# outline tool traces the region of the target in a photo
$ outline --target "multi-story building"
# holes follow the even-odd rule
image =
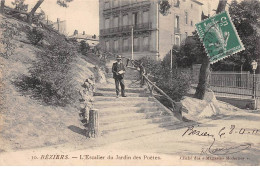
[[[155,59],[162,59],[170,50],[173,45],[180,45],[183,40],[188,36],[190,36],[195,29],[195,24],[201,20],[202,8],[202,3],[196,0],[169,0],[171,5],[170,12],[167,16],[163,16],[159,11],[159,7],[158,0],[99,0],[99,13],[100,21],[99,25],[100,31],[100,42],[103,50],[121,54],[126,57],[131,57],[132,51],[132,47],[133,45],[134,59],[138,59],[144,57],[149,57]],[[132,27],[133,29],[133,37],[132,34]]]

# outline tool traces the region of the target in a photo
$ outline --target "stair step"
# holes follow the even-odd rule
[[[152,119],[143,119],[143,121],[139,120],[138,119],[136,123],[132,122],[131,124],[127,123],[124,126],[123,124],[117,125],[112,126],[114,127],[102,126],[100,128],[100,132],[101,130],[104,134],[107,133],[111,133],[120,131],[122,132],[132,130],[138,130],[145,129],[151,127],[151,128],[156,127],[163,127],[171,125],[178,124],[181,122],[179,121],[175,121],[171,120],[164,122],[154,123],[153,124]],[[118,123],[117,123],[115,124],[120,124]]]
[[[172,126],[177,124],[177,122],[171,121],[163,123],[155,124],[157,123],[152,123],[140,126],[141,125],[137,126],[133,126],[126,128],[121,129],[107,130],[108,129],[101,130],[101,135],[105,135],[109,134],[111,136],[121,134],[127,134],[135,132],[143,131],[144,130],[148,131],[149,130],[153,130],[157,128],[161,128],[169,126]]]
[[[131,131],[128,132],[123,134],[122,133],[120,134],[103,134],[102,137],[103,137],[109,142],[118,141],[122,141],[126,140],[135,139],[139,137],[143,137],[159,133],[165,132],[169,130],[174,129],[178,126],[179,123],[175,124],[173,122],[173,124],[168,126],[162,127],[156,127],[151,129],[151,128],[141,130]]]
[[[108,108],[111,107],[109,108],[113,107],[112,108],[116,106],[119,107],[123,106],[124,107],[150,107],[155,106],[158,104],[154,102],[142,101],[138,101],[138,100],[136,101],[132,100],[131,102],[117,101],[118,102],[112,101],[106,101],[94,102],[94,107],[98,109],[104,108]]]
[[[126,93],[143,93],[144,92],[144,88],[127,88],[125,89]],[[107,87],[99,87],[98,86],[97,91],[101,93],[102,92],[106,91],[110,91],[115,92],[115,87],[113,86],[109,87],[111,86]]]
[[[104,130],[111,131],[120,129],[124,129],[135,126],[139,126],[148,124],[153,123],[153,119],[139,119],[132,121],[128,121],[113,123],[114,122],[110,123],[101,123],[100,126],[100,130]]]
[[[114,91],[103,91],[97,90],[94,94],[95,97],[106,96],[116,96],[116,93],[114,88]],[[148,94],[142,93],[132,93],[126,92],[126,95],[129,97],[144,97],[148,96]]]
[[[135,107],[117,106],[118,107],[111,108],[109,107],[105,108],[101,108],[99,109],[99,113],[101,116],[108,115],[113,115],[124,114],[128,114],[133,113],[131,114],[153,112],[157,113],[159,112],[159,108],[154,106],[155,107]]]
[[[148,97],[122,97],[116,98],[116,95],[115,97],[107,96],[100,96],[98,97],[94,97],[94,99],[96,102],[101,101],[108,101],[106,100],[113,101],[117,101],[115,102],[119,101],[123,101],[127,102],[128,101],[134,101],[132,100],[136,101],[140,100],[138,101],[148,101]]]
[[[113,118],[113,116],[116,118],[121,118],[119,117],[126,118],[126,116],[132,117],[133,116],[137,116],[141,114],[143,116],[145,116],[145,118],[151,118],[163,115],[170,115],[166,113],[168,112],[164,112],[160,110],[148,109],[146,110],[141,110],[133,111],[135,110],[127,111],[113,111],[105,112],[99,111],[99,117],[101,118],[105,118],[110,117],[108,118]]]
[[[127,114],[122,114],[115,116],[105,116],[101,117],[99,121],[100,121],[100,126],[105,125],[111,123],[118,123],[122,122],[133,121],[143,119],[152,119],[152,123],[153,122],[155,123],[168,121],[173,119],[175,120],[177,119],[172,117],[174,116],[168,115],[162,115],[154,113],[134,113],[131,113]]]

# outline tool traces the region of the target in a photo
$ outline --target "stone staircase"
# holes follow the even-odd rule
[[[116,98],[114,80],[112,77],[112,73],[109,73],[107,79],[107,84],[101,84],[97,85],[96,91],[94,95],[95,102],[94,103],[94,108],[98,109],[99,115],[99,125],[100,135],[106,138],[115,138],[118,140],[122,140],[145,136],[158,133],[169,130],[170,128],[174,128],[174,126],[181,123],[173,114],[154,98],[149,96],[149,92],[144,88],[140,88],[139,85],[140,82],[137,80],[139,76],[137,71],[127,68],[125,78],[126,89],[126,93],[127,97],[122,97]]]

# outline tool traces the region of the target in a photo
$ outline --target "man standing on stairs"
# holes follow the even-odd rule
[[[117,55],[117,59],[116,57],[117,62],[113,63],[112,69],[113,75],[114,80],[115,78],[116,94],[118,99],[119,95],[119,83],[121,87],[121,93],[122,97],[126,97],[125,92],[125,87],[124,80],[125,68],[122,62],[122,57],[119,55]]]

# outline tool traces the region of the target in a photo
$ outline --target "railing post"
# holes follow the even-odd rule
[[[249,91],[250,87],[250,74],[248,70],[247,75],[247,88]]]

